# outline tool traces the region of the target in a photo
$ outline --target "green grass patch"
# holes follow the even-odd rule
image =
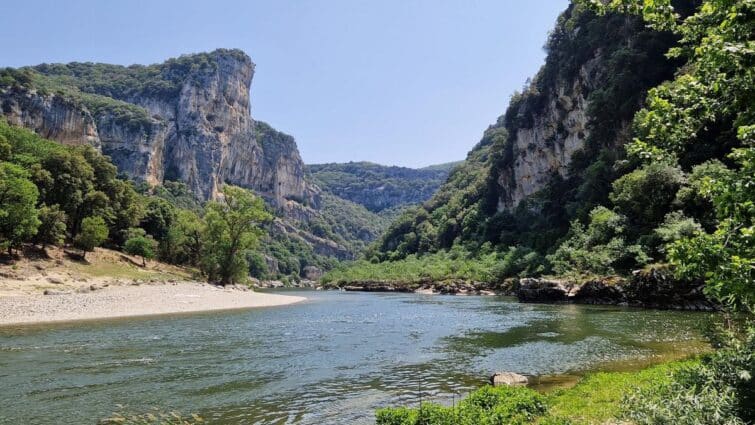
[[[591,424],[609,423],[621,414],[624,397],[639,390],[669,386],[672,382],[672,375],[681,369],[699,364],[699,360],[686,360],[665,363],[634,372],[600,372],[587,375],[571,388],[560,389],[544,395],[526,387],[484,387],[472,393],[456,406],[451,407],[430,403],[424,404],[418,409],[401,407],[379,409],[376,413],[377,425],[441,425],[528,424],[533,423],[542,425]]]

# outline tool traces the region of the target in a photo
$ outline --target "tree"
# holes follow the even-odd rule
[[[203,230],[203,224],[200,218],[194,212],[187,210],[178,210],[175,219],[169,228],[164,238],[159,241],[159,258],[163,261],[175,264],[186,264],[197,265],[200,257],[202,245],[201,235]]]
[[[206,224],[203,234],[204,245],[202,250],[201,267],[210,282],[218,282],[223,285],[236,282],[244,278],[248,273],[248,266],[244,255],[246,251],[254,247],[262,233],[260,225],[271,218],[270,214],[265,211],[263,201],[245,189],[232,186],[224,186],[222,199],[218,201],[212,201],[207,204],[204,220]]]
[[[38,212],[35,207],[38,196],[38,189],[28,178],[28,173],[17,165],[4,162],[0,164],[0,247],[7,250],[9,255],[12,254],[12,249],[21,243],[29,240],[35,235],[40,224],[38,217]]]
[[[680,46],[671,49],[668,56],[685,58],[689,61],[681,73],[672,81],[655,88],[648,93],[647,106],[635,116],[634,124],[638,136],[628,147],[628,154],[647,163],[662,162],[673,164],[687,161],[701,146],[711,146],[718,151],[728,149],[730,159],[736,164],[732,172],[703,178],[703,190],[712,201],[718,221],[715,230],[673,242],[668,248],[669,256],[681,276],[705,278],[708,292],[734,309],[755,310],[755,186],[753,182],[755,170],[755,72],[752,35],[755,31],[755,3],[751,0],[704,0],[694,14],[682,20],[669,0],[613,0],[606,2],[599,0],[580,0],[602,13],[612,10],[642,15],[650,26],[675,32],[680,38]]]
[[[166,200],[155,197],[151,197],[147,204],[145,213],[141,221],[140,226],[149,234],[159,241],[162,241],[166,236],[171,226],[176,219],[177,214],[175,206]]]
[[[83,251],[83,257],[85,258],[86,252],[90,252],[94,250],[95,247],[99,246],[107,239],[109,231],[107,226],[103,218],[98,216],[93,216],[91,217],[85,217],[82,221],[81,226],[81,230],[74,240],[74,246],[75,246]]]
[[[154,251],[156,243],[151,237],[139,235],[129,238],[124,245],[124,251],[132,255],[140,256],[142,259],[142,265],[146,267],[146,259],[151,259],[155,257],[155,253]]]
[[[561,274],[572,272],[589,272],[601,274],[612,274],[619,270],[625,270],[648,261],[648,257],[639,245],[628,245],[625,240],[626,217],[601,206],[590,211],[590,220],[587,228],[576,220],[572,223],[569,236],[548,259],[553,265],[554,271]]]
[[[39,210],[39,218],[41,223],[34,239],[35,243],[41,244],[44,246],[48,244],[58,246],[64,242],[66,235],[66,223],[67,217],[57,204],[51,206],[43,205]]]

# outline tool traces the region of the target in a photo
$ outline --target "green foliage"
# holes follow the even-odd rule
[[[123,248],[126,253],[142,257],[143,266],[146,266],[146,260],[155,258],[155,249],[156,243],[152,237],[148,236],[139,235],[130,237],[124,244]]]
[[[731,157],[741,166],[735,172],[721,175],[719,179],[709,178],[703,182],[703,190],[712,201],[718,222],[716,230],[712,233],[695,233],[688,238],[676,240],[668,247],[669,256],[676,265],[679,274],[686,277],[704,277],[707,282],[706,289],[708,293],[736,309],[740,308],[755,312],[755,184],[755,148],[748,147],[735,150]]]
[[[624,175],[613,183],[613,190],[610,195],[611,202],[621,211],[626,214],[632,224],[643,227],[651,226],[662,221],[675,198],[678,191],[684,182],[684,174],[677,168],[660,163],[653,163]]]
[[[333,163],[327,164],[308,165],[307,170],[314,180],[322,189],[339,197],[364,206],[371,212],[380,212],[386,209],[407,205],[420,203],[430,198],[440,185],[444,182],[450,170],[459,163],[444,164],[420,169],[414,169],[392,166],[384,166],[367,162],[351,162],[342,164]]]
[[[95,247],[99,246],[108,238],[108,229],[103,218],[98,216],[86,217],[82,220],[80,233],[77,234],[74,240],[74,246],[82,250],[84,253],[93,251]]]
[[[504,387],[484,387],[472,393],[455,407],[446,407],[431,403],[422,404],[419,409],[395,408],[389,408],[379,409],[376,413],[376,424],[381,425],[418,425],[422,424],[431,425],[462,425],[527,424],[532,422],[534,418],[545,412],[545,398],[533,390],[526,388]]]
[[[202,256],[200,261],[202,270],[211,282],[217,282],[224,285],[238,282],[244,279],[248,272],[248,267],[245,257],[245,252],[253,248],[257,243],[262,233],[260,226],[272,217],[265,211],[262,199],[244,189],[232,186],[224,186],[222,201],[212,201],[207,204],[204,219],[206,224],[203,234]]]
[[[642,15],[649,25],[672,30],[681,37],[679,46],[670,50],[669,56],[687,58],[687,67],[673,80],[648,92],[647,107],[637,113],[634,123],[638,136],[628,148],[629,155],[649,163],[692,164],[730,152],[728,156],[735,167],[733,172],[727,173],[718,166],[718,172],[698,180],[698,190],[708,197],[714,206],[717,222],[712,233],[701,233],[672,243],[667,252],[681,276],[706,278],[708,292],[733,308],[742,308],[752,311],[755,307],[755,245],[753,241],[755,209],[753,205],[753,160],[755,156],[755,102],[755,68],[753,64],[752,34],[755,30],[755,1],[705,0],[691,17],[682,20],[670,3],[650,0],[615,0],[607,4],[594,1],[584,1],[600,12],[615,10]]]
[[[625,238],[627,218],[604,207],[597,207],[590,213],[589,222],[587,228],[576,220],[572,224],[569,236],[548,259],[552,262],[554,271],[561,274],[588,272],[599,274],[612,274],[619,270],[625,271],[631,268],[646,263],[649,259],[640,245],[628,245]]]
[[[65,240],[66,234],[66,224],[67,218],[64,212],[56,204],[51,206],[44,205],[40,207],[38,216],[40,221],[40,225],[36,234],[33,239],[36,244],[49,245],[61,246]]]
[[[7,249],[9,253],[22,242],[27,240],[35,235],[40,224],[36,207],[38,196],[38,191],[36,187],[29,179],[28,173],[19,166],[5,162],[0,162],[0,248]]]
[[[202,246],[202,236],[204,224],[200,218],[193,211],[178,209],[175,217],[165,235],[159,242],[158,254],[159,260],[175,264],[183,264],[198,265],[201,254]]]
[[[324,283],[343,283],[381,280],[403,282],[416,282],[426,280],[440,281],[451,279],[461,279],[486,282],[498,282],[507,277],[522,275],[538,275],[545,272],[544,258],[533,252],[522,248],[510,248],[505,251],[472,254],[457,246],[450,250],[421,255],[411,254],[401,260],[380,262],[360,260],[349,263],[342,263],[324,275],[321,280]]]
[[[729,333],[721,339],[726,343],[713,353],[705,357],[702,362],[685,367],[675,372],[669,384],[656,384],[630,393],[623,403],[624,417],[639,425],[669,424],[721,424],[731,425],[751,423],[755,418],[755,386],[752,381],[755,374],[755,328],[749,327],[744,337]]]
[[[170,228],[176,219],[177,214],[176,207],[171,203],[163,198],[151,197],[147,202],[144,214],[139,225],[149,234],[158,240],[163,240],[167,235]]]

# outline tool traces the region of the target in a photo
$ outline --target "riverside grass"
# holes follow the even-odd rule
[[[376,425],[437,425],[536,424],[544,425],[589,424],[610,423],[622,414],[622,402],[627,394],[655,386],[671,385],[673,373],[685,368],[699,364],[699,360],[694,359],[664,363],[635,372],[602,372],[590,374],[581,379],[574,387],[556,390],[544,395],[525,387],[484,387],[472,393],[455,407],[447,407],[432,403],[423,404],[420,409],[402,407],[379,409],[376,413]]]

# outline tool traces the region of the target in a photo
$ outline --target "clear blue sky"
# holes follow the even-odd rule
[[[0,0],[1,66],[19,66],[50,62],[90,61],[123,64],[160,62],[170,57],[222,47],[244,49],[257,65],[252,91],[252,115],[295,137],[306,163],[358,160],[415,167],[463,159],[488,125],[504,112],[510,95],[538,70],[544,58],[543,44],[558,15],[568,4],[568,0],[318,0],[210,1]]]

